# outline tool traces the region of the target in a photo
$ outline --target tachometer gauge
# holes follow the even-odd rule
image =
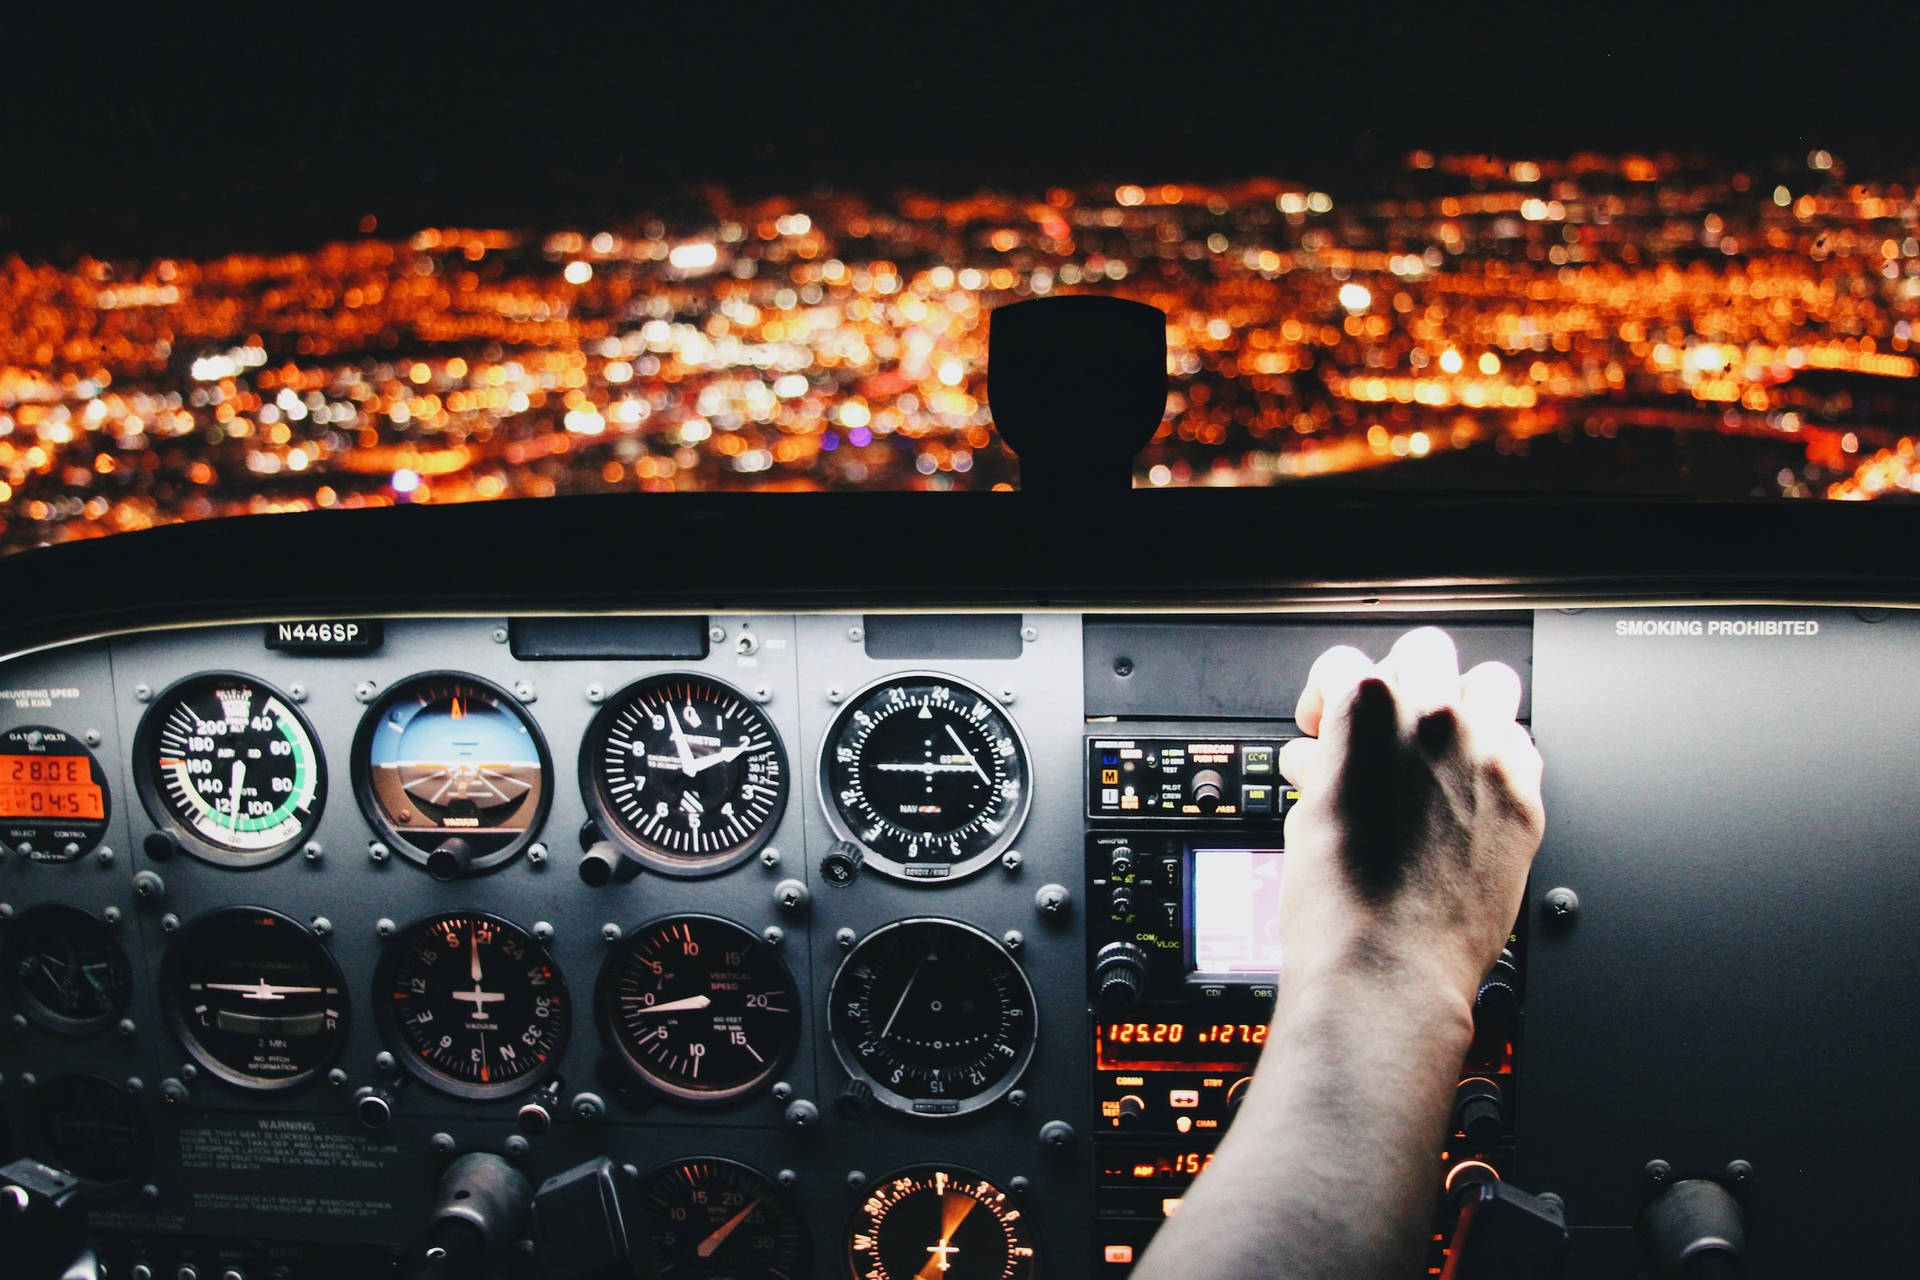
[[[829,996],[829,1029],[834,1050],[849,1074],[872,1087],[876,1100],[912,1115],[943,1116],[975,1112],[1011,1089],[1032,1056],[1036,1033],[1036,1000],[1027,978],[999,942],[972,926],[949,920],[920,918],[893,922],[864,937],[845,958],[834,978]]]
[[[353,750],[355,792],[370,823],[403,854],[444,878],[490,869],[514,858],[537,834],[551,801],[551,764],[542,736],[508,692],[469,674],[433,673],[406,680],[381,697],[362,721]]]
[[[89,1034],[114,1023],[128,1004],[132,985],[130,960],[102,920],[70,905],[50,903],[31,908],[7,930],[4,955],[6,985],[19,1011],[41,1027],[65,1034]]]
[[[706,915],[682,915],[655,921],[632,934],[609,955],[601,974],[596,1001],[602,1034],[624,1064],[651,1088],[686,1103],[724,1102],[750,1093],[768,1083],[787,1062],[797,1041],[800,998],[791,974],[777,954],[754,933],[729,921]]]
[[[305,926],[282,914],[261,907],[243,906],[216,910],[193,921],[176,935],[163,964],[162,995],[170,1021],[191,1055],[212,1074],[247,1090],[278,1091],[305,1083],[333,1061],[346,1040],[348,1005],[341,972],[326,948]]]
[[[787,758],[773,725],[751,700],[725,683],[703,676],[672,672],[643,679],[610,698],[589,727],[581,754],[581,786],[604,831],[653,869],[672,875],[703,875],[723,870],[744,860],[766,843],[786,808]]]
[[[453,911],[420,920],[393,939],[376,975],[376,1016],[408,1069],[420,1079],[453,1096],[475,1099],[497,1098],[525,1089],[553,1073],[569,1036],[570,1010],[565,984],[548,952],[515,924],[477,911]]]
[[[60,730],[45,726],[20,726],[0,734],[0,842],[8,850],[42,861],[69,861],[93,850],[105,833],[111,798],[105,775],[97,759],[79,740]]]
[[[834,721],[825,740],[819,776],[825,810],[836,833],[863,846],[870,869],[915,882],[963,876],[989,865],[1016,837],[1030,805],[1028,757],[1020,731],[993,698],[973,686],[948,676],[920,674],[888,679],[851,697]]]
[[[177,835],[186,851],[214,863],[236,868],[267,865],[304,842],[318,819],[325,793],[324,770],[309,724],[279,693],[249,677],[227,673],[191,677],[162,693],[141,722],[134,745],[135,775],[140,795],[155,823]]]
[[[772,1181],[744,1164],[713,1157],[672,1162],[648,1174],[641,1187],[650,1249],[646,1275],[652,1280],[805,1280],[810,1271],[808,1232],[782,1191]]]
[[[1029,1223],[1007,1192],[976,1172],[954,1166],[926,1165],[904,1169],[877,1181],[847,1227],[847,1258],[850,1275],[867,1280],[914,1280],[936,1276],[943,1280],[1026,1280],[1036,1272],[1037,1252]]]

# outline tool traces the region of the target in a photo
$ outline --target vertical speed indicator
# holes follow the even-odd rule
[[[828,731],[819,774],[825,811],[837,834],[864,847],[867,866],[883,874],[910,881],[943,880],[967,875],[989,865],[1018,836],[1031,801],[1028,753],[1018,728],[994,698],[971,684],[940,674],[912,674],[873,684],[850,698]]]
[[[644,678],[610,698],[589,727],[581,754],[581,785],[603,831],[654,870],[677,876],[707,875],[734,866],[764,846],[786,808],[788,763],[779,736],[769,719],[743,693],[717,680],[695,674],[669,673]]]

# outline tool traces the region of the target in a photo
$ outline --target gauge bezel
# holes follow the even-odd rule
[[[1040,1264],[1042,1249],[1033,1215],[1021,1212],[1012,1193],[998,1182],[970,1166],[953,1162],[936,1161],[919,1163],[895,1168],[868,1183],[868,1189],[850,1212],[842,1231],[842,1257],[850,1275],[863,1276],[870,1274],[858,1265],[855,1253],[856,1225],[865,1227],[865,1233],[874,1239],[877,1252],[880,1221],[876,1222],[867,1206],[879,1191],[903,1179],[933,1181],[937,1174],[944,1173],[955,1183],[984,1183],[994,1189],[1015,1215],[1025,1236],[1025,1245],[1033,1252],[1019,1280],[1033,1280],[1041,1274]],[[1011,1244],[1018,1239],[996,1213],[995,1218]]]
[[[352,994],[341,969],[330,950],[306,924],[282,912],[252,904],[235,904],[211,908],[180,927],[173,935],[162,961],[160,977],[161,1002],[171,1031],[193,1059],[214,1076],[235,1087],[255,1094],[278,1093],[300,1088],[319,1078],[342,1055],[351,1033]],[[298,1075],[268,1078],[247,1075],[223,1062],[203,1045],[188,1024],[175,989],[182,946],[212,920],[237,915],[275,918],[304,938],[331,974],[340,1006],[339,1028],[329,1054]]]
[[[467,874],[486,873],[509,863],[537,839],[551,811],[556,779],[551,753],[538,723],[513,693],[492,681],[472,673],[447,669],[421,672],[401,678],[374,699],[356,729],[349,761],[354,797],[362,816],[375,833],[411,862],[424,868],[434,850],[418,845],[391,822],[374,794],[369,750],[380,723],[395,704],[423,684],[461,682],[486,691],[525,726],[537,752],[542,774],[541,793],[530,821],[520,833],[492,853],[475,856],[468,865]],[[446,838],[458,836],[458,830],[447,830]]]
[[[653,1247],[653,1235],[658,1224],[647,1210],[647,1198],[656,1179],[688,1166],[700,1164],[728,1167],[764,1184],[768,1190],[768,1199],[790,1223],[800,1242],[796,1268],[786,1280],[808,1280],[812,1273],[812,1232],[807,1220],[789,1191],[753,1165],[726,1157],[703,1155],[689,1155],[664,1161],[648,1170],[639,1182],[637,1195],[649,1247],[650,1262],[659,1256]],[[658,1278],[657,1269],[651,1264],[644,1275]]]
[[[850,1077],[871,1087],[875,1100],[904,1116],[938,1122],[978,1112],[993,1104],[1017,1086],[1031,1062],[1040,1037],[1038,999],[1026,972],[1001,941],[972,924],[947,917],[915,916],[887,922],[863,936],[850,947],[827,986],[826,1035],[839,1062]],[[956,1104],[952,1110],[917,1110],[915,1104],[930,1101],[899,1093],[875,1077],[843,1041],[843,1021],[839,1011],[841,984],[864,948],[886,933],[922,925],[946,926],[971,934],[998,952],[1017,979],[1025,996],[1029,1028],[1024,1044],[1001,1077],[976,1094],[939,1100]]]
[[[706,912],[677,912],[661,915],[626,933],[603,960],[595,986],[594,1009],[596,1028],[612,1059],[627,1076],[668,1101],[702,1109],[727,1107],[748,1100],[766,1090],[793,1059],[800,1039],[805,996],[786,961],[760,935],[736,921]],[[691,1090],[656,1077],[634,1056],[616,1024],[617,1013],[613,1007],[619,969],[641,944],[663,926],[691,920],[734,930],[779,971],[792,995],[791,1028],[779,1051],[752,1080],[723,1091]]]
[[[132,755],[135,789],[154,825],[173,836],[183,851],[205,862],[228,869],[251,870],[273,865],[306,843],[317,828],[327,800],[328,768],[318,734],[294,700],[264,679],[239,671],[215,670],[191,674],[173,682],[153,698],[136,731]],[[152,772],[153,754],[165,712],[188,687],[236,680],[274,698],[304,733],[312,756],[315,779],[313,798],[299,832],[281,844],[257,850],[239,850],[215,844],[178,818],[169,807]]]
[[[90,1199],[107,1200],[131,1190],[133,1186],[143,1181],[152,1167],[155,1154],[154,1128],[133,1092],[123,1084],[91,1071],[80,1070],[61,1074],[43,1082],[36,1094],[29,1130],[32,1148],[37,1155],[44,1154],[47,1163],[66,1170],[80,1183],[82,1194]],[[123,1178],[103,1180],[91,1177],[73,1169],[55,1146],[52,1132],[61,1099],[55,1096],[62,1089],[98,1086],[125,1106],[124,1116],[131,1118],[136,1146],[131,1172]]]
[[[37,861],[56,863],[71,862],[88,854],[103,840],[114,815],[114,799],[109,778],[98,757],[82,738],[50,725],[42,724],[22,724],[7,730],[0,738],[36,733],[59,735],[70,749],[46,758],[82,756],[88,761],[93,783],[101,790],[102,818],[64,819],[24,817],[0,818],[0,828],[11,827],[20,832],[36,827],[33,836],[24,838],[32,850],[26,855]],[[88,839],[69,842],[77,846],[72,854],[40,848],[39,836],[48,829],[64,824],[90,830]],[[8,851],[15,851],[23,837],[10,835],[7,841]],[[4,741],[0,741],[0,753],[9,753]]]
[[[944,672],[920,669],[888,673],[859,687],[843,701],[823,735],[816,765],[816,783],[825,819],[837,839],[849,841],[862,850],[866,867],[891,879],[919,887],[939,887],[957,883],[993,864],[1019,837],[1030,814],[1034,789],[1033,756],[1021,727],[1002,701],[973,681]],[[831,782],[832,756],[852,715],[869,695],[885,687],[930,681],[954,686],[971,692],[986,702],[1006,724],[1014,743],[1025,781],[1016,808],[1003,829],[988,845],[959,862],[939,864],[949,868],[943,876],[908,875],[909,864],[871,847],[846,818]]]
[[[628,683],[606,699],[592,719],[581,741],[579,760],[580,787],[589,814],[598,830],[650,869],[664,875],[684,879],[701,878],[725,872],[751,858],[770,841],[785,815],[793,788],[791,762],[777,724],[754,699],[729,682],[705,672],[676,669],[651,673]],[[681,680],[707,685],[732,697],[760,716],[768,728],[782,779],[772,810],[757,832],[742,843],[720,853],[691,857],[656,847],[634,833],[618,818],[603,791],[603,780],[597,767],[602,747],[615,718],[630,706],[642,686]]]
[[[465,1101],[485,1101],[514,1096],[532,1090],[557,1074],[571,1037],[574,1015],[573,994],[550,949],[526,928],[494,913],[472,907],[452,907],[422,915],[397,930],[385,941],[374,974],[373,999],[376,1025],[384,1044],[404,1066],[411,1076],[442,1094]],[[554,974],[554,987],[562,996],[562,1016],[554,1044],[546,1061],[531,1071],[496,1084],[469,1083],[443,1074],[425,1065],[400,1026],[390,997],[394,976],[404,958],[410,939],[423,928],[452,916],[479,918],[519,934],[530,950],[542,956]]]
[[[94,1035],[115,1023],[128,1007],[132,997],[133,977],[130,957],[101,917],[66,902],[43,902],[24,912],[12,922],[0,952],[0,964],[4,965],[6,989],[15,1009],[31,1022],[45,1030],[64,1036],[79,1037]],[[94,1019],[75,1019],[51,1009],[29,991],[19,975],[22,937],[36,918],[61,916],[81,918],[111,950],[120,979],[118,995],[113,1007]]]

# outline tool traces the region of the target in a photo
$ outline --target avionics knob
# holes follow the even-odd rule
[[[1133,943],[1113,942],[1102,947],[1096,955],[1094,975],[1097,1003],[1102,1010],[1113,1011],[1128,1009],[1137,1004],[1143,992],[1147,970],[1147,957],[1145,952]]]
[[[1124,1095],[1119,1101],[1116,1122],[1118,1127],[1124,1129],[1137,1128],[1145,1114],[1145,1102],[1138,1095]]]
[[[1132,873],[1134,866],[1132,851],[1128,846],[1119,846],[1111,851],[1109,862],[1111,874],[1117,877],[1122,877]]]
[[[833,1111],[838,1118],[847,1123],[858,1122],[866,1115],[874,1100],[873,1090],[865,1081],[850,1079],[833,1103]]]
[[[467,873],[474,859],[474,851],[469,842],[460,837],[453,837],[444,841],[429,854],[426,865],[429,872],[435,879],[443,882],[454,880]]]
[[[1720,1184],[1703,1178],[1679,1181],[1644,1209],[1639,1226],[1648,1251],[1662,1280],[1739,1280],[1745,1273],[1745,1213],[1739,1202]]]
[[[1110,892],[1110,913],[1112,918],[1117,921],[1129,919],[1132,915],[1133,903],[1131,889],[1126,886],[1116,886]]]
[[[1229,1116],[1236,1114],[1251,1083],[1251,1076],[1244,1076],[1235,1081],[1229,1088],[1225,1100]]]
[[[579,866],[579,874],[582,881],[590,887],[603,887],[613,879],[623,860],[620,850],[609,841],[601,840],[593,844],[587,849]]]
[[[1496,1183],[1501,1180],[1498,1170],[1485,1161],[1478,1159],[1466,1159],[1455,1164],[1448,1170],[1444,1180],[1444,1191],[1457,1208],[1476,1185],[1484,1183]]]
[[[1504,1101],[1501,1089],[1495,1082],[1482,1076],[1461,1081],[1457,1088],[1452,1109],[1452,1129],[1461,1133],[1474,1145],[1484,1147],[1498,1142],[1504,1129]]]
[[[1483,978],[1474,1001],[1474,1015],[1476,1023],[1483,1025],[1498,1025],[1511,1021],[1519,1010],[1520,1005],[1518,972],[1511,951],[1503,950],[1500,957]]]
[[[430,1275],[460,1277],[486,1275],[489,1263],[511,1242],[519,1238],[527,1222],[534,1191],[524,1176],[498,1155],[477,1152],[464,1155],[450,1164],[440,1182],[439,1192],[429,1230],[425,1259]]]
[[[1219,771],[1211,769],[1203,769],[1193,775],[1190,785],[1190,794],[1194,802],[1204,811],[1211,812],[1220,804],[1225,788],[1225,780]]]
[[[821,875],[828,884],[842,886],[850,884],[858,876],[865,858],[859,847],[848,841],[840,841],[835,843],[823,857],[820,866]]]

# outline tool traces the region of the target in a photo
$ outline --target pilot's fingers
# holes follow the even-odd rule
[[[1344,706],[1361,680],[1374,671],[1374,664],[1363,652],[1350,646],[1335,646],[1324,652],[1312,665],[1296,705],[1295,720],[1303,733],[1315,736],[1321,734],[1323,718],[1329,709]]]
[[[1444,631],[1434,627],[1422,627],[1405,633],[1395,644],[1380,664],[1380,672],[1393,684],[1399,706],[1416,714],[1439,707],[1456,705],[1463,694],[1455,643]]]
[[[1460,706],[1467,721],[1481,731],[1494,732],[1501,726],[1514,721],[1518,712],[1522,690],[1519,678],[1512,668],[1501,662],[1484,662],[1469,670],[1460,678]]]
[[[1308,789],[1318,785],[1326,752],[1318,739],[1303,736],[1294,738],[1283,744],[1278,755],[1277,765],[1280,775],[1296,788]]]

